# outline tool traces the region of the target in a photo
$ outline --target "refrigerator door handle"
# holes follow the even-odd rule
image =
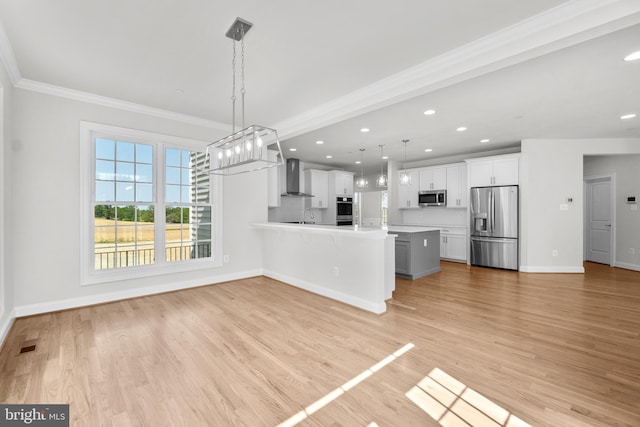
[[[495,212],[495,200],[494,195],[492,190],[489,194],[489,214],[490,220],[489,231],[493,234],[494,230]]]
[[[517,239],[509,238],[495,238],[481,237],[471,236],[471,240],[474,241],[480,242],[499,243],[513,243],[517,241]]]

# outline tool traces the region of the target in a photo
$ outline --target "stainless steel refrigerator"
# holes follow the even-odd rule
[[[470,254],[471,264],[475,265],[514,270],[518,270],[518,253],[519,205],[518,186],[497,186],[495,187],[475,187],[470,189],[470,216],[471,220],[470,233],[471,250]]]

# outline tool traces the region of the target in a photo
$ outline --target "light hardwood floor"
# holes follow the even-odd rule
[[[443,261],[442,272],[414,281],[398,280],[394,298],[384,315],[376,315],[261,277],[55,313],[17,319],[0,354],[0,403],[70,403],[72,426],[204,425],[219,426],[275,426],[281,423],[304,426],[406,426],[455,425],[458,416],[473,425],[519,425],[518,420],[540,426],[640,426],[640,273],[587,263],[586,274],[530,274],[471,267]],[[20,347],[35,342],[36,351],[19,354]]]

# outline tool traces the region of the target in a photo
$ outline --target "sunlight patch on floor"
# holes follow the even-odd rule
[[[506,410],[436,367],[431,372],[407,392],[406,396],[432,418],[445,427],[455,426],[494,427],[531,427],[531,426]]]
[[[290,427],[294,426],[336,399],[340,396],[360,383],[414,347],[414,344],[409,343],[404,346],[380,361],[350,380],[308,406],[303,410],[295,414],[288,419],[278,425],[277,427]],[[369,427],[375,427],[376,423],[371,423]]]

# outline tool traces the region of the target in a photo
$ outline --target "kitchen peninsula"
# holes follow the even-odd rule
[[[309,224],[289,224],[269,222],[252,225],[262,231],[264,275],[297,287],[376,313],[386,312],[385,300],[390,299],[395,288],[395,234],[387,234],[387,229],[373,228],[361,228],[354,226],[333,226]]]

